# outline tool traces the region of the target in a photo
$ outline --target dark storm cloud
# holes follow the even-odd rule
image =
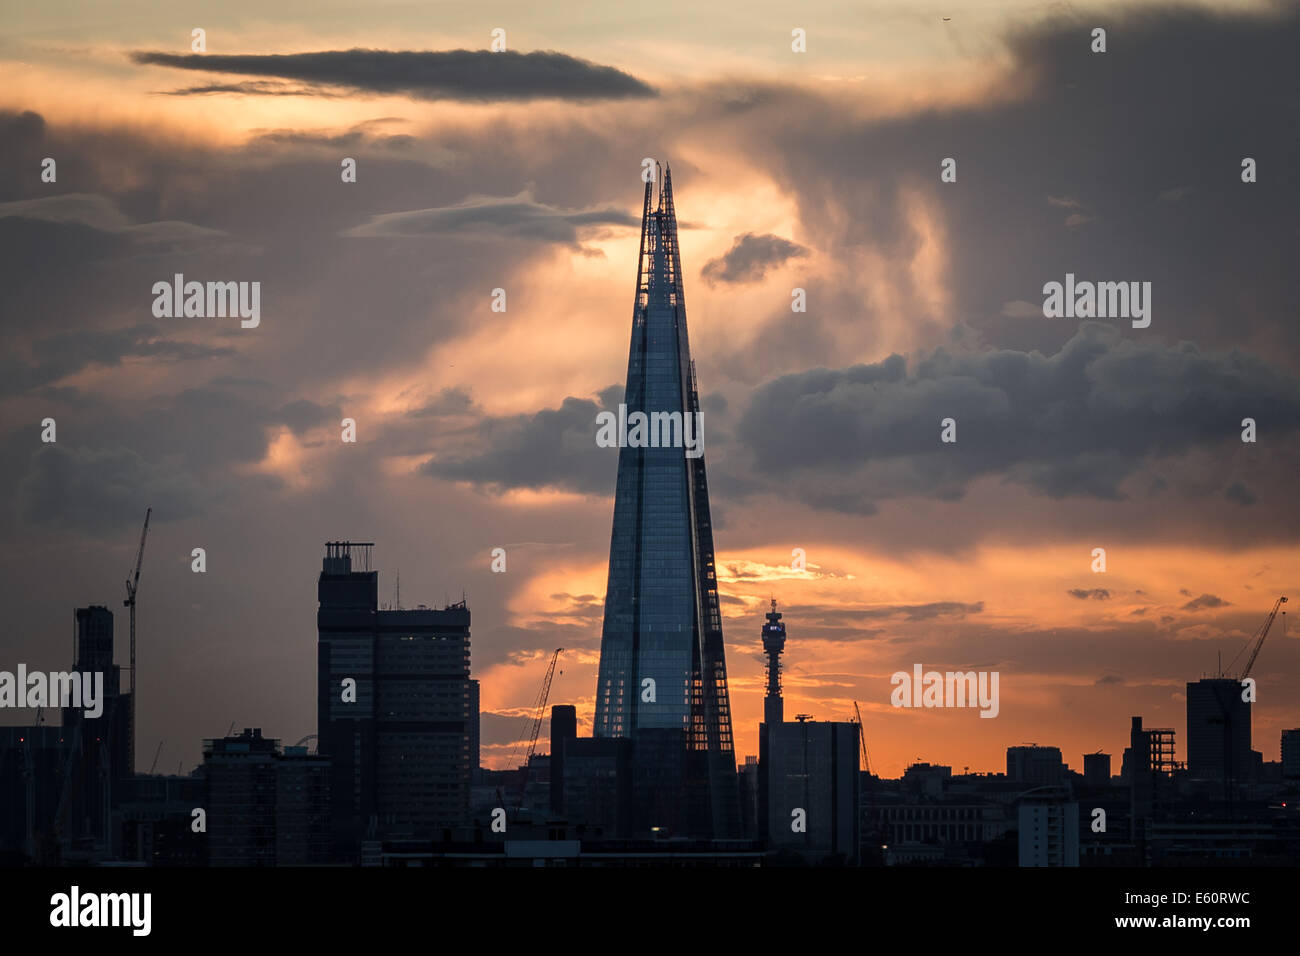
[[[1110,593],[1107,589],[1097,588],[1092,589],[1071,589],[1066,592],[1071,596],[1081,600],[1093,599],[1100,600],[1106,600],[1110,598]]]
[[[953,299],[952,316],[928,317],[924,286],[909,291],[907,319],[935,345],[953,318],[970,324],[991,344],[1054,352],[1075,331],[1066,324],[1002,312],[1005,303],[1042,303],[1042,284],[1073,272],[1078,278],[1152,281],[1154,302],[1151,329],[1131,334],[1274,352],[1293,369],[1300,366],[1300,289],[1294,281],[1294,210],[1300,207],[1300,178],[1293,173],[1300,147],[1300,124],[1277,120],[1295,114],[1296,50],[1300,48],[1300,7],[1278,3],[1266,13],[1215,12],[1198,6],[1106,12],[1110,51],[1093,55],[1088,37],[1094,19],[1058,14],[1010,35],[1005,97],[893,116],[846,121],[843,109],[813,95],[770,86],[748,97],[743,111],[728,110],[727,88],[721,85],[696,121],[730,135],[798,204],[802,240],[842,256],[860,247],[903,263],[931,238],[913,217],[919,201],[940,219],[947,256],[942,280]],[[897,322],[894,300],[827,303],[796,326],[773,315],[753,349],[797,363],[813,357],[804,341],[821,345],[820,324]],[[957,182],[940,183],[938,165],[944,156],[957,159]],[[1259,161],[1259,182],[1241,182],[1241,160],[1249,156]],[[811,288],[821,301],[835,290]]]
[[[797,244],[772,234],[756,235],[752,233],[745,233],[735,239],[731,249],[721,257],[711,260],[704,265],[701,274],[708,284],[727,283],[737,284],[761,280],[768,270],[781,265],[793,258],[808,256],[808,250]]]
[[[174,250],[184,245],[193,251],[229,244],[231,239],[223,232],[180,221],[136,223],[122,213],[110,198],[96,194],[70,193],[41,198],[0,203],[0,219],[15,219],[62,225],[81,226],[103,233],[117,234],[129,239],[132,244],[165,244]]]
[[[593,401],[569,397],[556,409],[545,409],[538,413],[485,419],[477,429],[481,449],[465,456],[436,457],[421,467],[422,473],[446,479],[472,482],[496,491],[523,487],[537,489],[550,487],[585,493],[607,494],[612,492],[617,466],[618,449],[597,447],[595,440],[597,431],[596,416],[602,409]]]
[[[276,77],[379,94],[405,94],[424,99],[450,99],[470,101],[517,101],[547,98],[574,100],[618,99],[655,96],[654,88],[623,71],[556,52],[420,51],[395,51],[360,49],[273,55],[173,54],[141,51],[131,55],[135,63],[211,72]]]
[[[784,376],[757,388],[736,432],[768,476],[800,479],[783,485],[809,503],[849,511],[883,497],[917,493],[946,500],[961,497],[970,481],[982,475],[999,474],[1051,497],[1084,496],[1106,499],[1123,498],[1120,484],[1149,458],[1237,441],[1242,417],[1256,416],[1289,437],[1300,427],[1300,381],[1257,358],[1241,352],[1204,353],[1188,342],[1171,347],[1152,341],[1126,340],[1112,327],[1088,322],[1055,356],[1005,349],[959,354],[940,349],[917,359],[911,371],[901,356],[839,370],[820,369]],[[940,442],[941,420],[956,419],[956,443]],[[865,467],[872,481],[835,483],[837,476],[856,476]]]
[[[1198,597],[1184,604],[1181,609],[1185,610],[1196,611],[1209,608],[1216,608],[1228,606],[1230,603],[1222,599],[1215,595],[1207,593],[1203,593]]]
[[[42,115],[32,111],[23,111],[19,112],[0,110],[0,139],[8,144],[27,142],[38,142],[43,139],[46,125]]]
[[[21,393],[56,381],[92,365],[118,366],[127,358],[152,358],[167,361],[191,361],[237,354],[233,348],[170,340],[164,337],[156,325],[139,324],[129,328],[106,330],[86,329],[64,332],[37,340],[31,346],[31,360],[25,360],[12,353],[0,358],[0,395]]]
[[[272,420],[284,424],[299,436],[310,430],[326,424],[340,421],[342,413],[339,405],[323,406],[306,399],[299,399],[282,406]]]
[[[442,237],[519,238],[579,246],[581,237],[591,229],[605,226],[638,227],[639,220],[625,211],[617,209],[564,210],[536,202],[526,193],[511,197],[474,197],[452,206],[382,214],[344,233],[351,237]]]
[[[13,515],[32,527],[77,531],[86,540],[117,535],[137,521],[145,506],[155,506],[158,521],[175,521],[228,508],[250,495],[264,495],[281,487],[278,477],[245,473],[245,468],[265,458],[274,429],[285,426],[300,438],[311,429],[340,421],[340,407],[300,399],[282,403],[265,394],[252,398],[227,388],[207,386],[155,397],[142,405],[112,408],[92,401],[52,413],[57,423],[57,444],[41,444],[35,425],[10,432],[5,439],[6,452],[0,472],[0,496],[14,500]],[[76,347],[87,352],[95,347],[96,335]]]
[[[18,485],[17,510],[24,520],[50,528],[72,530],[84,535],[115,532],[142,516],[145,501],[175,521],[202,511],[202,488],[184,470],[162,461],[147,461],[131,448],[94,449],[69,447],[58,443],[44,446],[31,456],[30,470]]]

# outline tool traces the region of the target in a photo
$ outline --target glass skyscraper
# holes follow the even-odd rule
[[[690,357],[678,241],[670,171],[656,167],[661,185],[656,198],[654,181],[646,184],[625,402],[628,424],[639,411],[653,423],[681,419],[683,442],[653,441],[637,448],[631,439],[620,449],[593,735],[630,738],[633,746],[634,818],[637,829],[702,838],[727,838],[739,833],[739,806],[706,474],[702,440],[694,365]],[[698,449],[684,448],[686,428],[694,428]]]

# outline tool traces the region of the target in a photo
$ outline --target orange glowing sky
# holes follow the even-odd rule
[[[1154,232],[1128,251],[1127,184],[1109,164],[1039,182],[997,150],[1017,130],[1057,162],[1053,139],[1035,135],[1042,98],[1077,94],[1027,68],[1054,28],[1093,22],[1066,4],[984,0],[957,5],[833,4],[655,5],[655,16],[594,3],[421,8],[403,3],[227,4],[37,4],[10,11],[0,47],[0,118],[39,113],[44,131],[0,201],[5,240],[36,251],[52,235],[54,280],[15,268],[4,343],[29,379],[0,395],[13,470],[0,490],[17,503],[3,528],[25,555],[4,557],[9,589],[33,596],[9,650],[35,665],[62,645],[68,607],[114,601],[146,492],[159,498],[146,593],[146,685],[169,690],[143,705],[141,740],[166,737],[182,762],[233,719],[291,741],[314,730],[314,568],[320,541],[348,535],[377,542],[383,601],[399,568],[406,605],[470,595],[476,676],[482,684],[484,766],[508,765],[553,647],[566,646],[550,702],[571,702],[591,729],[616,458],[592,466],[581,433],[557,424],[552,478],[529,476],[511,449],[624,380],[638,231],[617,219],[639,214],[641,157],[673,164],[693,353],[713,418],[708,451],[737,757],[756,753],[764,679],[758,631],[771,596],[786,613],[785,712],[846,721],[861,704],[874,771],[895,777],[914,759],[998,772],[1007,746],[1029,741],[1057,746],[1077,770],[1086,751],[1122,752],[1130,715],[1181,729],[1185,684],[1238,652],[1278,596],[1299,590],[1295,500],[1297,359],[1277,262],[1260,257],[1256,274],[1188,296],[1143,339],[1123,328],[1107,350],[1154,348],[1149,361],[1191,363],[1168,378],[1170,435],[1197,432],[1181,418],[1226,409],[1221,438],[1138,436],[1091,459],[1066,448],[1022,449],[970,471],[913,453],[898,423],[947,361],[991,362],[998,350],[1052,357],[1079,331],[1017,313],[1059,269],[1053,258],[1014,274],[1014,260],[1052,249],[1100,262],[1122,245],[1135,274],[1200,278],[1217,270],[1181,260],[1178,242],[1198,226],[1160,215],[1198,207],[1169,198],[1195,171],[1152,173],[1147,206],[1131,214],[1169,235],[1167,255]],[[284,95],[167,93],[226,76],[134,63],[134,51],[189,52],[190,29],[202,26],[210,53],[484,49],[492,27],[506,27],[512,51],[553,50],[623,71],[656,88],[649,100],[462,101],[321,86]],[[899,449],[854,448],[815,471],[778,468],[757,452],[749,417],[777,382],[883,363],[896,353],[912,375],[822,442],[887,436]],[[157,324],[134,284],[139,276],[225,271],[265,283],[267,317],[255,334],[215,325]],[[1000,671],[1001,715],[891,708],[889,674],[914,666]],[[1280,730],[1300,725],[1300,645],[1278,625],[1260,659],[1253,746],[1277,760]],[[1187,347],[1230,370],[1243,354],[1273,376],[1257,397],[1281,409],[1255,448],[1241,445],[1230,400],[1188,412],[1186,397],[1223,379],[1188,358]],[[515,201],[558,230],[542,238],[493,226],[475,234],[377,235],[383,217]],[[738,282],[705,274],[746,234],[781,237],[803,251]],[[938,188],[935,142],[963,156],[962,188],[1023,206],[960,206]],[[62,464],[45,471],[18,437],[51,412],[60,418]],[[1254,23],[1273,3],[1183,7],[1191,31],[1223,15]],[[1105,2],[1087,11],[1122,30],[1156,7]],[[28,157],[60,156],[57,188],[27,181]],[[926,394],[963,395],[976,375],[956,367]],[[207,541],[214,571],[195,583],[182,556]],[[1097,436],[1065,407],[1054,428],[1085,445]],[[1267,241],[1259,222],[1287,193],[1236,217]],[[1118,476],[1104,489],[1077,476],[1101,462]],[[340,193],[342,156],[359,157],[359,182]],[[341,415],[359,421],[355,452],[337,441]],[[109,336],[82,358],[58,363],[91,333]],[[113,361],[101,358],[113,335],[137,336]],[[808,29],[809,53],[790,54],[791,28]],[[194,250],[161,229],[177,222],[190,224]],[[507,548],[509,572],[490,574],[488,553]],[[808,314],[789,312],[792,287],[808,290]],[[111,519],[69,504],[103,497]],[[30,205],[64,193],[82,197],[74,206]],[[507,312],[489,310],[494,287],[508,289]],[[1090,570],[1094,547],[1107,549],[1105,574]],[[857,393],[844,377],[825,401]]]

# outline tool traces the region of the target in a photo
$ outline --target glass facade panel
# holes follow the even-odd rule
[[[702,805],[684,810],[692,835],[733,836],[739,823],[723,642],[715,579],[713,547],[703,456],[689,458],[682,439],[687,431],[700,442],[698,395],[690,356],[670,173],[664,168],[657,205],[652,206],[653,183],[646,187],[636,296],[624,403],[631,432],[634,413],[642,412],[651,423],[664,414],[683,423],[668,447],[629,447],[620,448],[597,695],[594,736],[637,738],[639,732],[656,732],[656,744],[637,745],[637,779],[674,780],[689,804],[698,795]],[[662,790],[637,802],[659,805],[672,802]],[[681,755],[668,757],[664,741],[680,739]],[[687,750],[697,751],[697,759],[685,760]],[[660,731],[677,731],[677,736],[662,737]]]

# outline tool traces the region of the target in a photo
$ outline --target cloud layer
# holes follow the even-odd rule
[[[424,99],[446,99],[476,101],[521,101],[545,98],[576,100],[618,99],[654,96],[651,86],[620,70],[551,51],[493,53],[486,51],[399,51],[358,49],[265,55],[227,54],[173,54],[145,50],[131,54],[134,63],[217,73],[277,77],[326,86],[341,86],[368,93],[403,94]],[[234,91],[252,95],[266,94],[265,88],[240,85]],[[200,93],[223,91],[209,85],[173,92]]]

